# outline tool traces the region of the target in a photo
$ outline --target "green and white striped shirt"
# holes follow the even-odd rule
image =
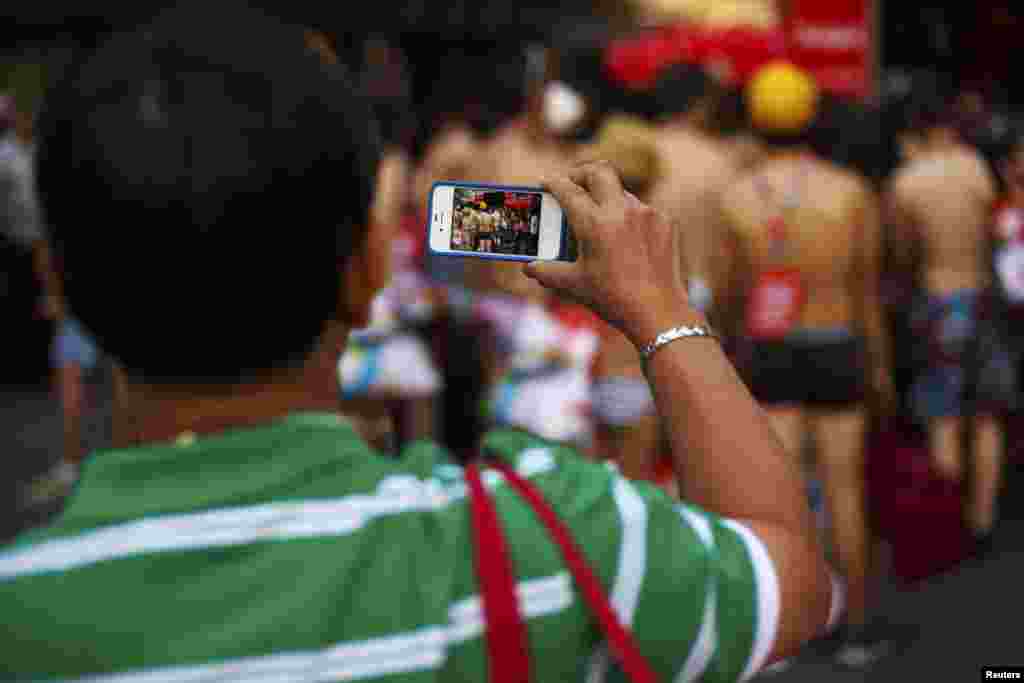
[[[260,428],[234,430],[185,443],[102,452],[89,459],[77,491],[56,524],[23,537],[0,553],[0,680],[82,680],[124,683],[303,683],[317,681],[486,681],[487,669],[483,620],[471,545],[471,527],[463,473],[438,446],[423,442],[410,447],[400,461],[374,454],[344,421],[330,415],[300,414]],[[613,605],[663,681],[733,681],[748,678],[762,665],[774,639],[779,610],[777,578],[763,546],[745,527],[668,499],[654,487],[625,480],[609,467],[588,462],[572,451],[517,431],[489,433],[485,447],[507,460],[538,486],[575,536],[607,590]],[[625,680],[611,660],[557,549],[526,504],[490,469],[483,478],[493,491],[515,566],[521,610],[527,621],[535,679],[539,682]]]

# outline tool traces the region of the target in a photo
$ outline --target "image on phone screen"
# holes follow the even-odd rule
[[[542,193],[476,190],[456,186],[454,193],[450,249],[458,251],[538,257],[539,241]]]

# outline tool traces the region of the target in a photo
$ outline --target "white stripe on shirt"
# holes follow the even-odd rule
[[[762,541],[746,526],[733,520],[724,520],[724,525],[735,532],[743,541],[754,569],[757,592],[756,626],[754,642],[746,665],[739,679],[740,682],[749,680],[760,671],[772,650],[776,640],[779,624],[781,605],[780,583],[772,560]]]
[[[464,484],[446,486],[436,479],[421,480],[411,475],[398,475],[380,480],[376,492],[335,498],[263,504],[153,517],[100,528],[0,553],[0,582],[21,576],[69,570],[105,561],[152,553],[235,546],[261,542],[348,535],[361,529],[377,518],[405,513],[438,510],[464,497],[467,489]],[[527,477],[553,470],[557,464],[544,449],[535,449],[516,467],[519,474]],[[505,481],[500,472],[489,470],[482,475],[485,486],[492,489]]]
[[[199,665],[155,669],[73,679],[80,683],[243,683],[271,679],[276,683],[309,683],[315,681],[353,681],[393,674],[435,670],[442,666],[446,657],[445,647],[483,635],[484,619],[479,596],[473,595],[449,606],[449,625],[431,626],[404,633],[360,641],[340,643],[318,651],[293,652],[233,659]],[[557,574],[517,583],[517,593],[524,618],[537,618],[557,613],[569,607],[574,599],[571,577],[564,571]]]
[[[613,609],[624,626],[628,627],[632,625],[646,570],[648,513],[645,501],[636,491],[627,479],[616,476],[613,481],[613,495],[619,515],[622,534],[619,552],[618,569],[609,598]],[[595,651],[590,660],[586,677],[588,683],[603,681],[607,674],[610,662],[607,646],[603,644]]]

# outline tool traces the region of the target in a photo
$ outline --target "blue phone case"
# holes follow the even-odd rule
[[[427,246],[431,254],[449,257],[525,262],[531,262],[539,259],[529,256],[475,252],[469,251],[437,251],[432,248],[430,239],[431,233],[433,210],[433,201],[435,189],[440,186],[447,186],[515,192],[525,192],[544,193],[545,189],[538,187],[493,184],[476,182],[446,181],[437,181],[431,187],[428,206],[426,232],[427,230]],[[570,230],[563,210],[559,256],[554,260],[566,261],[574,261],[575,257]]]

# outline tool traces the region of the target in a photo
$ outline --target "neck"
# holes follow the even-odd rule
[[[698,127],[695,122],[688,115],[678,115],[664,120],[660,125],[661,128],[674,131],[682,131],[694,133],[698,132]]]
[[[766,158],[771,159],[780,159],[799,158],[812,155],[812,151],[810,147],[805,144],[781,147],[772,147],[770,146],[766,148]]]
[[[930,149],[935,150],[945,149],[954,146],[959,140],[959,135],[954,129],[944,126],[931,129],[927,134],[927,143]]]
[[[337,359],[343,351],[348,329],[339,327],[324,334],[319,345],[302,367],[276,373],[242,384],[219,387],[157,386],[131,380],[115,370],[116,393],[114,407],[113,447],[120,448],[171,442],[183,434],[204,435],[235,428],[254,427],[299,412],[338,412],[337,392],[323,389],[334,386]]]

